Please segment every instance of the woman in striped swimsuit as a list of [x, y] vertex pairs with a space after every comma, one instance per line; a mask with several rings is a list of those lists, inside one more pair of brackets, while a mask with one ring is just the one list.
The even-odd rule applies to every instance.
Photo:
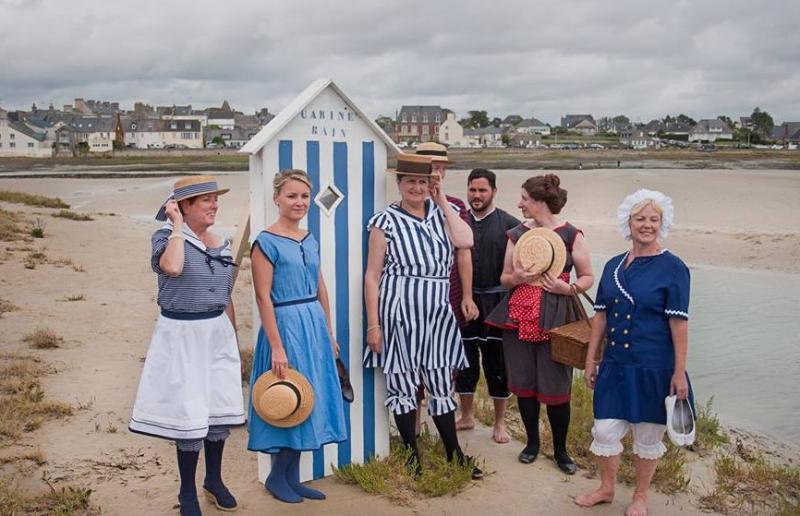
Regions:
[[[449, 278], [455, 248], [470, 248], [473, 244], [471, 229], [459, 216], [457, 210], [448, 203], [439, 178], [431, 175], [431, 161], [428, 156], [402, 155], [398, 157], [397, 182], [401, 200], [373, 216], [369, 223], [369, 250], [365, 284], [365, 297], [367, 312], [367, 344], [364, 361], [366, 367], [383, 367], [388, 391], [386, 405], [393, 414], [403, 442], [411, 451], [409, 466], [419, 475], [420, 468], [415, 429], [417, 385], [423, 384], [430, 394], [428, 410], [442, 439], [448, 460], [456, 457], [462, 465], [466, 459], [458, 443], [454, 415], [456, 404], [452, 397], [452, 371], [467, 366], [456, 319], [449, 301]], [[482, 472], [473, 466], [473, 478], [481, 478]]]
[[181, 515], [201, 515], [195, 483], [196, 468], [200, 449], [204, 448], [206, 471], [203, 487], [207, 497], [221, 510], [234, 511], [238, 504], [221, 479], [221, 466], [224, 442], [229, 435], [228, 427], [245, 423], [241, 382], [241, 365], [236, 336], [234, 311], [231, 299], [234, 265], [229, 242], [208, 230], [215, 222], [219, 196], [229, 189], [220, 189], [212, 176], [195, 176], [176, 181], [172, 195], [156, 216], [157, 220], [170, 221], [152, 235], [151, 267], [158, 276], [158, 302], [161, 312], [152, 336], [129, 425], [132, 432], [175, 440], [181, 484], [179, 497]]

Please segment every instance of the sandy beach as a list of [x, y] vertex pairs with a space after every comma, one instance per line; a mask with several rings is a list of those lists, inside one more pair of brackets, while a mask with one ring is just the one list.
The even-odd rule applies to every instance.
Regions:
[[[0, 189], [58, 197], [70, 204], [73, 211], [90, 214], [95, 220], [83, 222], [51, 217], [52, 210], [2, 202], [0, 207], [44, 223], [46, 238], [27, 242], [0, 242], [0, 298], [12, 301], [19, 309], [2, 314], [0, 347], [4, 353], [24, 352], [39, 356], [57, 370], [42, 380], [47, 396], [84, 407], [69, 418], [44, 424], [1, 451], [1, 455], [40, 448], [48, 462], [41, 466], [28, 465], [17, 477], [21, 486], [33, 490], [44, 489], [39, 479], [45, 469], [53, 481], [92, 487], [92, 501], [107, 514], [168, 514], [177, 500], [178, 483], [173, 448], [170, 443], [128, 433], [127, 422], [157, 310], [155, 278], [149, 266], [150, 236], [158, 224], [151, 218], [175, 181], [172, 177], [98, 179], [0, 178]], [[800, 274], [800, 173], [786, 170], [594, 170], [557, 172], [570, 196], [562, 217], [583, 229], [594, 253], [614, 255], [627, 249], [615, 226], [616, 207], [624, 196], [638, 188], [658, 189], [673, 197], [676, 208], [675, 226], [666, 245], [689, 264]], [[470, 453], [484, 457], [489, 475], [458, 496], [416, 501], [411, 507], [398, 506], [330, 478], [314, 483], [328, 493], [328, 501], [286, 506], [270, 498], [256, 478], [256, 455], [245, 450], [246, 430], [236, 429], [225, 450], [225, 479], [241, 503], [239, 514], [309, 514], [380, 513], [386, 515], [435, 514], [622, 514], [632, 489], [620, 485], [615, 502], [586, 512], [574, 506], [572, 497], [596, 485], [596, 479], [562, 476], [548, 459], [527, 466], [516, 462], [520, 444], [497, 445], [491, 441], [489, 428], [481, 428], [460, 434]], [[710, 489], [713, 482], [700, 466], [691, 462], [692, 480], [688, 493], [670, 497], [653, 491], [650, 514], [700, 514], [695, 500]], [[247, 173], [233, 172], [218, 174], [220, 184], [233, 190], [221, 200], [216, 230], [232, 236], [248, 196]], [[252, 280], [244, 266], [234, 293], [241, 338], [252, 344]], [[530, 171], [504, 170], [498, 173], [499, 206], [516, 215], [519, 186]], [[31, 350], [22, 341], [24, 334], [46, 326], [65, 338], [59, 349]], [[447, 180], [448, 194], [466, 197], [466, 171], [451, 171]], [[25, 269], [23, 246], [44, 247], [49, 262]], [[797, 449], [785, 443], [778, 453], [797, 460]], [[217, 511], [201, 500], [203, 510], [212, 515]], [[72, 266], [54, 264], [58, 259], [71, 260]], [[68, 302], [65, 297], [82, 295], [84, 300]]]

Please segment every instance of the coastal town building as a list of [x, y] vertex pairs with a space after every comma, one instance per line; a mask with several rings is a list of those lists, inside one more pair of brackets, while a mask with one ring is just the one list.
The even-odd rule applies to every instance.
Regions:
[[797, 143], [800, 136], [800, 122], [785, 122], [774, 126], [771, 136], [773, 141], [785, 143]]
[[588, 119], [584, 119], [579, 122], [570, 128], [569, 131], [573, 132], [577, 132], [583, 136], [594, 136], [598, 131], [597, 124], [593, 121]]
[[194, 120], [199, 122], [201, 128], [205, 128], [208, 124], [208, 115], [206, 110], [193, 110], [191, 104], [183, 106], [173, 105], [172, 107], [168, 107], [163, 110], [160, 118], [164, 120], [177, 120], [179, 121]]
[[232, 129], [214, 128], [207, 128], [205, 132], [205, 144], [208, 148], [216, 146], [216, 141], [222, 140], [224, 147], [231, 148], [240, 148], [246, 144], [249, 140], [259, 132], [260, 127], [250, 126], [251, 127], [241, 126], [236, 126]]
[[649, 133], [647, 126], [640, 127], [631, 127], [624, 129], [620, 132], [620, 144], [626, 147], [638, 150], [656, 148], [659, 146], [659, 139]]
[[688, 137], [688, 141], [693, 142], [714, 142], [718, 140], [733, 140], [733, 131], [725, 122], [719, 119], [702, 119], [689, 132]]
[[235, 126], [235, 113], [231, 108], [227, 100], [225, 100], [220, 108], [213, 107], [207, 109], [207, 125], [220, 128], [221, 129], [227, 129], [232, 130]]
[[54, 141], [53, 137], [48, 137], [48, 133], [32, 125], [28, 124], [9, 115], [7, 111], [0, 109], [0, 156], [49, 157], [53, 155]]
[[504, 130], [498, 127], [488, 126], [483, 128], [465, 129], [464, 132], [464, 138], [466, 141], [466, 145], [470, 147], [503, 147], [502, 137], [504, 133]]
[[545, 136], [549, 136], [551, 133], [551, 129], [550, 125], [543, 122], [534, 117], [521, 120], [508, 130], [510, 134], [523, 135], [531, 135], [535, 134]]
[[446, 119], [445, 113], [450, 111], [444, 109], [440, 106], [404, 105], [401, 109], [397, 116], [397, 141], [409, 143], [416, 142], [438, 141], [440, 124]]
[[463, 127], [457, 122], [455, 113], [451, 112], [447, 112], [445, 121], [439, 126], [439, 142], [445, 145], [453, 147], [467, 147], [467, 141], [465, 138]]
[[[578, 125], [587, 120], [592, 127], [593, 127], [595, 132], [597, 131], [597, 126], [596, 122], [594, 118], [591, 114], [568, 114], [561, 118], [561, 128], [569, 130], [577, 129]], [[584, 123], [583, 127], [586, 128], [587, 127]]]

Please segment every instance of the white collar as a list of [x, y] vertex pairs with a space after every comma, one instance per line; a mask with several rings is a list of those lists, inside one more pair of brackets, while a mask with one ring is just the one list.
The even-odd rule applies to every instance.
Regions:
[[475, 212], [470, 208], [470, 212], [475, 221], [481, 221], [488, 217], [493, 213], [496, 211], [496, 206], [493, 205], [490, 211], [487, 213], [482, 217], [480, 217], [476, 216]]
[[[183, 223], [181, 232], [186, 241], [205, 252], [208, 248], [205, 244], [191, 229], [188, 225]], [[223, 248], [220, 254], [222, 256], [233, 256], [230, 247], [230, 243], [228, 240], [224, 240], [223, 244]], [[167, 229], [172, 231], [174, 227], [171, 221], [167, 221], [162, 227], [161, 229]]]

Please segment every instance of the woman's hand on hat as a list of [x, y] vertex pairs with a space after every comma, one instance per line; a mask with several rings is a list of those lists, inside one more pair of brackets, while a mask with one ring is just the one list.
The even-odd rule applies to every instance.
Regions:
[[554, 277], [546, 272], [541, 275], [541, 280], [542, 288], [549, 293], [563, 295], [570, 295], [572, 292], [570, 285], [562, 280], [558, 277]]
[[687, 399], [688, 395], [688, 382], [685, 373], [676, 371], [673, 375], [671, 380], [670, 389], [670, 395], [677, 395], [678, 399], [682, 400]]
[[531, 268], [536, 264], [531, 264], [531, 266], [527, 268], [522, 265], [519, 261], [515, 259], [514, 262], [514, 266], [512, 272], [512, 280], [514, 283], [514, 285], [529, 284], [533, 282], [537, 277], [539, 275], [531, 271]]
[[175, 225], [179, 224], [183, 222], [183, 216], [179, 209], [178, 204], [175, 200], [169, 200], [165, 206], [165, 214], [172, 224]]
[[282, 346], [273, 346], [271, 349], [271, 368], [275, 373], [279, 379], [284, 379], [286, 371], [289, 368], [288, 361], [285, 350]]

